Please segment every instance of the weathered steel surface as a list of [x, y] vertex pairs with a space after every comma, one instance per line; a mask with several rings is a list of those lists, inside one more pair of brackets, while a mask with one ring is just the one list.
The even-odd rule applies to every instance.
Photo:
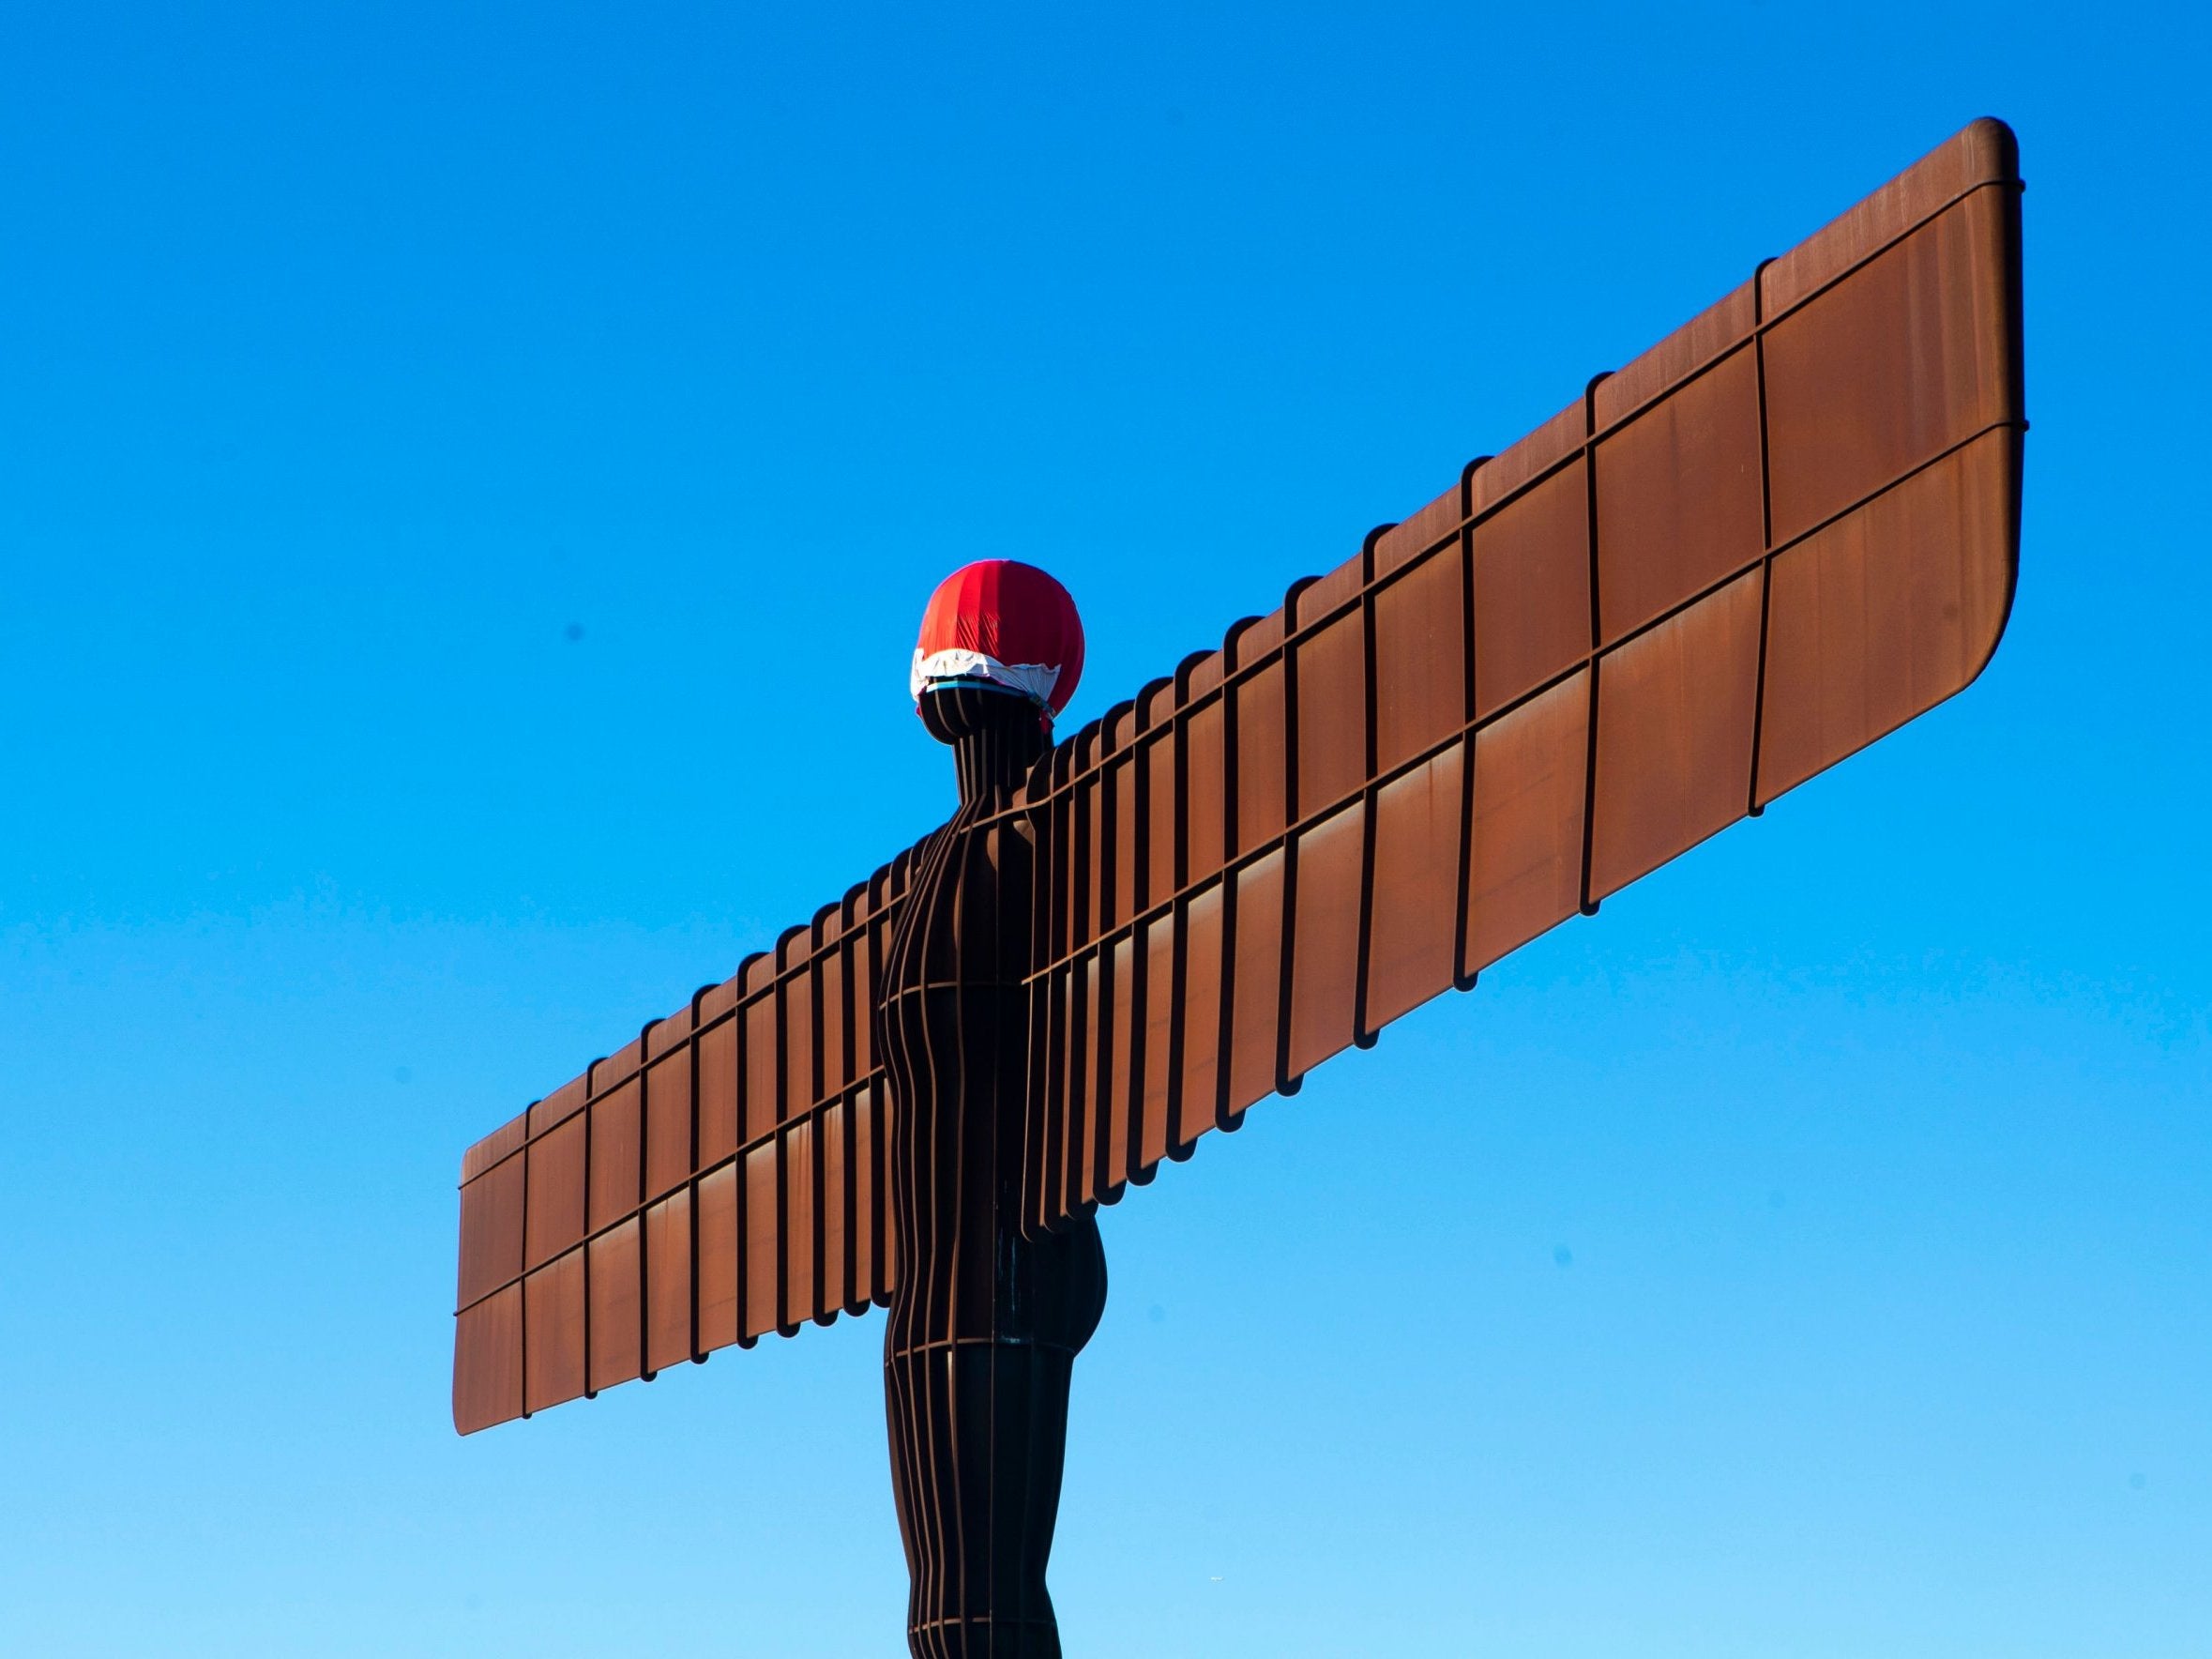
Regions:
[[1118, 1195], [1330, 1056], [1671, 859], [1965, 686], [1996, 647], [2014, 582], [2022, 433], [2017, 156], [2007, 129], [1979, 121], [1523, 438], [1327, 575], [1295, 583], [1281, 606], [1064, 742], [1036, 771], [1019, 806], [1044, 826], [1026, 1225], [1048, 1227]]
[[[2022, 409], [2017, 160], [2008, 130], [1979, 121], [1451, 488], [1347, 562], [1056, 746], [1011, 805], [1037, 840], [1025, 1220], [1045, 1227], [1107, 1201], [1328, 1057], [1728, 824], [1964, 687], [1993, 650], [2009, 605], [2017, 544]], [[469, 1150], [463, 1164], [453, 1416], [464, 1433], [727, 1346], [887, 1301], [898, 1275], [887, 1198], [888, 1106], [871, 1030], [882, 960], [911, 874], [911, 853]]]
[[1104, 1256], [1096, 1223], [1078, 1220], [1054, 1234], [1024, 1239], [1020, 1226], [1027, 1096], [1034, 825], [1004, 808], [1047, 741], [1032, 704], [983, 686], [959, 686], [924, 694], [928, 730], [953, 747], [961, 781], [961, 810], [918, 853], [885, 964], [879, 1032], [895, 1115], [890, 1164], [901, 1281], [886, 1321], [884, 1373], [893, 1486], [910, 1575], [909, 1650], [923, 1659], [1057, 1659], [1061, 1651], [1046, 1575], [1058, 1504], [1073, 1363], [1098, 1325], [1107, 1293]]
[[901, 906], [913, 854], [906, 853], [738, 971], [473, 1147], [463, 1159], [453, 1406], [456, 1426], [464, 1434], [737, 1344], [886, 1301], [895, 1272], [886, 1180], [887, 1113], [872, 1033], [881, 962]]

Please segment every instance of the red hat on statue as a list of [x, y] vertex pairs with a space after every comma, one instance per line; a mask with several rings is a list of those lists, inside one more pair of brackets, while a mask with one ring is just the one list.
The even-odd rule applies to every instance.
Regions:
[[1074, 602], [1065, 588], [1046, 571], [1010, 559], [990, 559], [968, 564], [946, 579], [935, 590], [924, 614], [910, 677], [910, 690], [917, 704], [926, 692], [937, 686], [978, 682], [1028, 697], [1050, 718], [1064, 708], [1077, 687], [1083, 662], [1083, 634]]

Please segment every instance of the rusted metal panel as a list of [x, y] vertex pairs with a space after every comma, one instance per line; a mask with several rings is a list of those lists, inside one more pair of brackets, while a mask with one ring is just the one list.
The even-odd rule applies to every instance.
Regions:
[[1467, 674], [1472, 660], [1467, 647], [1464, 565], [1455, 545], [1446, 555], [1427, 559], [1377, 593], [1374, 601], [1377, 764], [1386, 772], [1427, 753], [1462, 730], [1469, 717]]
[[[1225, 859], [1225, 814], [1226, 758], [1224, 739], [1225, 706], [1218, 694], [1191, 711], [1184, 731], [1186, 808], [1180, 820], [1186, 839], [1186, 870], [1202, 874], [1220, 870]], [[1193, 878], [1186, 873], [1182, 880], [1187, 884]]]
[[1467, 513], [1466, 492], [1463, 482], [1441, 494], [1404, 521], [1389, 527], [1373, 540], [1372, 558], [1375, 576], [1383, 577], [1431, 551], [1443, 539], [1456, 535]]
[[826, 941], [813, 957], [814, 990], [818, 1013], [821, 1079], [817, 1087], [817, 1099], [833, 1098], [848, 1086], [853, 1074], [848, 1042], [850, 1013], [846, 998], [848, 950], [837, 936], [838, 924], [833, 917], [826, 926]]
[[1285, 829], [1285, 795], [1287, 769], [1286, 726], [1283, 708], [1283, 671], [1279, 658], [1235, 684], [1230, 693], [1235, 725], [1235, 834], [1233, 845], [1237, 853], [1272, 843]]
[[783, 1271], [780, 1246], [783, 1239], [781, 1206], [782, 1192], [777, 1142], [773, 1138], [747, 1152], [742, 1161], [740, 1198], [742, 1220], [741, 1282], [742, 1291], [741, 1337], [753, 1338], [778, 1331], [780, 1319]]
[[524, 1249], [524, 1157], [511, 1154], [462, 1187], [461, 1196], [460, 1259], [457, 1308], [465, 1308], [515, 1280], [523, 1271]]
[[[1545, 476], [1495, 508], [1473, 527], [1475, 677], [1477, 713], [1487, 716], [1583, 661], [1590, 646], [1588, 493], [1584, 460], [1579, 455], [1563, 469]], [[1478, 491], [1506, 457], [1477, 469], [1473, 481]]]
[[581, 1076], [570, 1081], [532, 1105], [527, 1112], [527, 1134], [534, 1139], [547, 1133], [552, 1127], [582, 1110], [589, 1096], [587, 1078]]
[[1353, 611], [1329, 621], [1299, 642], [1293, 656], [1296, 716], [1296, 783], [1299, 815], [1305, 818], [1341, 803], [1361, 787], [1369, 774], [1365, 735], [1367, 660], [1360, 613]]
[[2012, 369], [2009, 331], [2003, 312], [1979, 301], [2001, 279], [2007, 262], [2008, 196], [1992, 188], [1973, 194], [1778, 321], [1765, 337], [1766, 399], [1772, 453], [1774, 534], [1785, 542], [1860, 502], [1927, 460], [2008, 419]]
[[688, 1185], [644, 1210], [644, 1366], [648, 1372], [657, 1372], [691, 1358], [694, 1352], [692, 1193]]
[[1139, 879], [1141, 866], [1139, 778], [1135, 753], [1125, 749], [1108, 767], [1106, 774], [1107, 796], [1111, 803], [1112, 876], [1109, 900], [1102, 908], [1108, 927], [1118, 926], [1132, 920], [1140, 906]]
[[1139, 1174], [1155, 1166], [1169, 1151], [1175, 1060], [1174, 1049], [1178, 1004], [1174, 980], [1177, 956], [1175, 920], [1171, 912], [1158, 917], [1144, 927], [1136, 953], [1143, 963], [1144, 989], [1140, 1004], [1142, 1069], [1135, 1106], [1140, 1121], [1135, 1168]]
[[636, 1075], [643, 1062], [644, 1043], [642, 1034], [610, 1055], [593, 1063], [586, 1073], [590, 1094], [595, 1098], [601, 1096]]
[[1592, 409], [1598, 428], [1606, 429], [1633, 417], [1637, 412], [1749, 342], [1758, 322], [1756, 279], [1747, 282], [1614, 373], [1605, 377], [1592, 390]]
[[463, 1156], [461, 1178], [464, 1185], [524, 1146], [529, 1134], [529, 1113], [525, 1111], [471, 1147]]
[[641, 1080], [633, 1074], [589, 1108], [590, 1136], [587, 1225], [595, 1233], [637, 1210], [641, 1196], [643, 1118]]
[[579, 1246], [532, 1272], [523, 1281], [524, 1334], [524, 1410], [534, 1412], [582, 1395], [586, 1388], [584, 1340], [585, 1315], [583, 1247]]
[[1376, 799], [1373, 906], [1361, 1035], [1369, 1034], [1454, 983], [1457, 950], [1457, 924], [1465, 856], [1463, 743], [1456, 740], [1381, 788]]
[[531, 1143], [527, 1150], [526, 1250], [524, 1266], [533, 1268], [583, 1240], [585, 1234], [585, 1120], [571, 1117]]
[[1110, 995], [1112, 1037], [1099, 1089], [1102, 1110], [1092, 1194], [1101, 1199], [1114, 1196], [1130, 1173], [1134, 1118], [1140, 1107], [1142, 1079], [1135, 1042], [1144, 1012], [1144, 989], [1139, 979], [1139, 957], [1133, 935], [1124, 934], [1110, 948], [1106, 955], [1108, 974], [1104, 989]]
[[[1140, 758], [1146, 845], [1142, 901], [1148, 907], [1160, 904], [1177, 890], [1176, 858], [1180, 824], [1185, 805], [1177, 786], [1179, 733], [1172, 719], [1143, 742]], [[1171, 693], [1164, 689], [1159, 695], [1162, 700]]]
[[693, 1047], [687, 1040], [684, 1045], [649, 1066], [644, 1079], [645, 1105], [645, 1199], [657, 1199], [689, 1180], [696, 1166], [693, 1142], [692, 1083]]
[[1367, 811], [1365, 801], [1355, 801], [1295, 837], [1295, 900], [1291, 911], [1293, 971], [1286, 1061], [1287, 1075], [1295, 1078], [1351, 1043], [1356, 1034], [1357, 997], [1361, 969], [1359, 940]]
[[696, 1041], [697, 1146], [699, 1168], [711, 1168], [735, 1154], [739, 1144], [738, 1058], [738, 1022], [733, 1014], [725, 1014], [720, 1023], [704, 1030]]
[[1741, 348], [1645, 410], [1597, 444], [1597, 504], [1600, 618], [1604, 642], [1616, 641], [1756, 559], [1765, 549], [1758, 377], [1754, 352]]
[[820, 1097], [818, 1048], [816, 1035], [818, 975], [810, 952], [810, 941], [804, 934], [788, 939], [780, 952], [780, 1000], [783, 1029], [780, 1041], [780, 1067], [784, 1081], [778, 1123], [786, 1123], [808, 1113]]
[[746, 999], [742, 1009], [742, 1080], [741, 1122], [744, 1138], [749, 1144], [771, 1134], [783, 1116], [782, 1069], [784, 1024], [779, 1005], [782, 989], [772, 954], [755, 957], [740, 976]]
[[784, 1261], [784, 1286], [780, 1326], [788, 1329], [811, 1319], [819, 1310], [818, 1275], [820, 1248], [815, 1122], [801, 1120], [783, 1130], [782, 1204], [779, 1227]]
[[876, 1092], [871, 1087], [856, 1090], [852, 1103], [852, 1145], [853, 1287], [847, 1307], [856, 1310], [886, 1292], [890, 1282], [883, 1267], [885, 1232], [882, 1223], [886, 1188], [884, 1174], [885, 1148], [875, 1108]]
[[1763, 577], [1754, 571], [1604, 655], [1598, 677], [1598, 738], [1588, 897], [1598, 901], [1744, 815], [1749, 809]]
[[854, 1193], [851, 1179], [852, 1128], [850, 1104], [841, 1103], [826, 1109], [820, 1119], [819, 1147], [821, 1164], [819, 1222], [821, 1244], [820, 1288], [810, 1313], [816, 1320], [826, 1321], [852, 1302], [850, 1242], [853, 1231]]
[[1230, 1075], [1227, 1110], [1235, 1112], [1274, 1092], [1278, 1087], [1277, 1043], [1282, 1016], [1284, 853], [1278, 849], [1237, 870], [1232, 885], [1234, 917], [1228, 1061]]
[[1588, 752], [1589, 672], [1585, 669], [1480, 727], [1477, 735], [1463, 979], [1578, 912], [1582, 898]]
[[2001, 430], [1989, 434], [1774, 559], [1757, 799], [1761, 804], [1880, 737], [1969, 684], [1995, 648], [2010, 594], [2007, 475], [2012, 434]]
[[739, 1223], [736, 1165], [725, 1163], [700, 1180], [695, 1187], [697, 1351], [700, 1356], [740, 1340]]
[[587, 1247], [587, 1270], [589, 1353], [588, 1384], [591, 1393], [638, 1377], [643, 1370], [644, 1306], [640, 1217], [633, 1216], [592, 1240]]
[[[1788, 309], [1958, 199], [1986, 186], [1998, 185], [2016, 208], [2019, 190], [2017, 144], [2010, 130], [2000, 121], [1985, 117], [1972, 123], [1922, 160], [1766, 266], [1761, 279], [1767, 316]], [[1987, 297], [2002, 307], [2014, 297], [1996, 297], [1993, 284]], [[2017, 271], [2017, 237], [2011, 258]]]
[[523, 1285], [512, 1284], [460, 1312], [456, 1318], [452, 1412], [456, 1431], [464, 1435], [521, 1416], [524, 1408], [523, 1386]]
[[1187, 1148], [1202, 1132], [1220, 1126], [1221, 1092], [1220, 1037], [1224, 1015], [1222, 970], [1223, 887], [1218, 883], [1192, 896], [1186, 906], [1181, 963], [1183, 972], [1179, 1105], [1174, 1134], [1175, 1149]]

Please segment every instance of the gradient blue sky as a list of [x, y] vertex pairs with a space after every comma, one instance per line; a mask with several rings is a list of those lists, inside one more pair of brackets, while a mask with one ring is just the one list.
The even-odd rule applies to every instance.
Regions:
[[[969, 556], [1028, 557], [1068, 581], [1091, 630], [1083, 719], [1402, 513], [1977, 114], [2007, 116], [2023, 144], [2030, 416], [2023, 579], [2007, 644], [1971, 693], [1414, 1017], [1105, 1217], [1114, 1301], [1082, 1369], [1054, 1585], [1073, 1654], [2147, 1658], [2212, 1652], [2212, 1214], [2204, 657], [2207, 27], [2195, 8], [1962, 7], [1381, 8], [125, 7], [15, 8], [0, 30], [0, 1649], [41, 1655], [890, 1654], [904, 1594], [884, 1463], [875, 1322], [844, 1323], [462, 1441], [447, 1419], [456, 1163], [464, 1145], [903, 845], [948, 809], [950, 769], [905, 708], [905, 660], [931, 584]], [[779, 815], [832, 755], [882, 780], [826, 823]]]

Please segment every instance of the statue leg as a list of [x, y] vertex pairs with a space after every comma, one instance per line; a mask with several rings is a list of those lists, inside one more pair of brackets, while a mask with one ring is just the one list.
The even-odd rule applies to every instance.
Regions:
[[901, 1341], [898, 1319], [886, 1343], [886, 1386], [894, 1489], [910, 1573], [909, 1643], [914, 1659], [1058, 1659], [1060, 1648], [1046, 1576], [1061, 1487], [1072, 1364], [1103, 1312], [1104, 1265], [1095, 1224], [1084, 1221], [1059, 1237], [1021, 1247], [1012, 1267], [1022, 1285], [1010, 1310], [1027, 1315], [989, 1335]]

